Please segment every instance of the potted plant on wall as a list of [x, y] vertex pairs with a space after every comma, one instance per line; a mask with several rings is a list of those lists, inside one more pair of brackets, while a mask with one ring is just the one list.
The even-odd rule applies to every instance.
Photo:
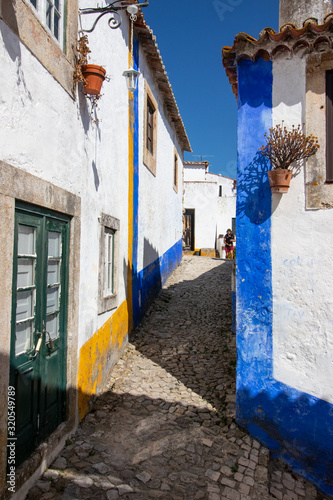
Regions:
[[288, 192], [293, 170], [297, 167], [297, 162], [310, 157], [316, 153], [319, 147], [318, 140], [315, 136], [311, 135], [307, 136], [301, 132], [301, 125], [295, 126], [293, 125], [290, 131], [284, 126], [282, 120], [282, 124], [269, 129], [269, 135], [265, 134], [267, 144], [262, 146], [259, 150], [261, 154], [270, 160], [273, 169], [267, 172], [272, 193], [284, 193]]
[[93, 64], [88, 64], [88, 54], [91, 52], [88, 45], [88, 39], [87, 35], [82, 35], [78, 41], [78, 48], [77, 46], [78, 56], [75, 68], [74, 80], [77, 82], [82, 82], [83, 84], [85, 94], [95, 96], [100, 96], [101, 87], [105, 78], [106, 70], [101, 66]]

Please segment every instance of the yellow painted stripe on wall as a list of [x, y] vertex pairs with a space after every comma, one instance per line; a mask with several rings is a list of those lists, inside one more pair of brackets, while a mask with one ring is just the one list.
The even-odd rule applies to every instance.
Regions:
[[[132, 92], [128, 92], [128, 183], [129, 181], [128, 190], [128, 251], [127, 274], [127, 294], [129, 318], [129, 331], [131, 331], [133, 327], [133, 299], [132, 280], [133, 258], [133, 220], [134, 208], [133, 204], [134, 184], [134, 97]], [[130, 48], [128, 55], [129, 68], [131, 67], [132, 61], [132, 54]], [[129, 30], [129, 47], [132, 47], [133, 42], [131, 34], [131, 30]]]
[[89, 402], [92, 395], [96, 394], [97, 389], [101, 386], [111, 367], [108, 361], [111, 353], [115, 353], [115, 360], [117, 360], [117, 355], [121, 350], [128, 334], [129, 318], [127, 301], [124, 301], [109, 319], [81, 348], [79, 352], [78, 385], [78, 399], [79, 419], [82, 420], [89, 408]]

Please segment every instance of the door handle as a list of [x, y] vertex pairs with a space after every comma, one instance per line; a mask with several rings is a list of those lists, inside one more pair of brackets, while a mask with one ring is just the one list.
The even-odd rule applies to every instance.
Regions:
[[34, 355], [30, 356], [30, 359], [34, 361], [36, 358], [40, 350], [43, 338], [42, 335], [42, 333], [38, 332], [37, 331], [37, 335], [39, 335], [39, 338], [36, 345]]
[[54, 349], [54, 344], [50, 334], [48, 331], [44, 330], [44, 333], [48, 334], [49, 339], [47, 343], [46, 344], [49, 350], [49, 351]]

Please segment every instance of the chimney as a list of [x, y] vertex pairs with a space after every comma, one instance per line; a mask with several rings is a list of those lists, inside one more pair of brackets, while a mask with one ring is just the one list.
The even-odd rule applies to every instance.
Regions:
[[303, 26], [304, 21], [310, 18], [314, 18], [319, 24], [323, 24], [325, 16], [331, 12], [333, 12], [332, 0], [280, 0], [279, 13], [279, 24], [281, 28], [286, 23], [292, 23], [298, 28], [304, 27]]

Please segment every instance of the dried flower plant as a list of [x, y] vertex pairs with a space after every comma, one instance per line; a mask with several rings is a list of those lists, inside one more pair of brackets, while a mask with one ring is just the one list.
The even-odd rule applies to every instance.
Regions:
[[[88, 55], [91, 51], [89, 47], [88, 36], [83, 34], [79, 39], [77, 43], [77, 53], [74, 76], [74, 82], [80, 82], [85, 86], [87, 82], [84, 76], [82, 70], [83, 66], [88, 65]], [[100, 120], [96, 116], [96, 112], [99, 108], [98, 103], [103, 94], [99, 94], [95, 95], [85, 95], [90, 100], [91, 106], [89, 116], [93, 124], [97, 124]], [[106, 75], [105, 80], [110, 80]]]
[[294, 162], [308, 158], [315, 154], [320, 147], [316, 136], [311, 135], [307, 136], [302, 133], [301, 125], [295, 126], [293, 125], [291, 130], [289, 130], [284, 126], [282, 120], [282, 124], [269, 129], [269, 135], [265, 134], [267, 144], [261, 147], [259, 150], [261, 154], [270, 160], [273, 169], [283, 169], [292, 170]]
[[74, 82], [80, 82], [85, 83], [85, 79], [82, 72], [82, 67], [88, 63], [88, 55], [91, 51], [88, 44], [88, 35], [82, 35], [79, 39], [77, 45], [77, 53], [74, 76]]

